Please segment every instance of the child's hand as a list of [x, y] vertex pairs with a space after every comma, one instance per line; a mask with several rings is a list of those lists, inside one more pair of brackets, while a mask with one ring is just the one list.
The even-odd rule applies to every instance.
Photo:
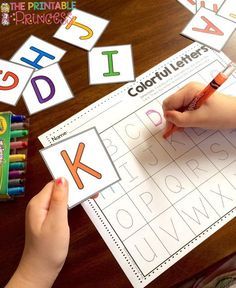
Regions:
[[65, 261], [68, 252], [69, 240], [69, 229], [67, 217], [68, 183], [64, 178], [60, 178], [55, 181], [53, 181], [47, 184], [40, 193], [35, 196], [29, 203], [26, 212], [26, 233], [25, 246], [21, 261], [14, 275], [6, 287], [12, 287], [27, 288], [31, 287], [38, 288], [51, 287], [62, 267]]
[[236, 127], [236, 97], [230, 97], [216, 91], [199, 109], [192, 111], [178, 112], [178, 108], [179, 109], [184, 106], [188, 106], [189, 104], [197, 94], [205, 88], [205, 86], [199, 83], [188, 83], [185, 87], [181, 89], [177, 92], [166, 99], [163, 104], [164, 115], [167, 121], [167, 131], [168, 129], [169, 123], [172, 123], [179, 127], [198, 127], [212, 129], [228, 129]]

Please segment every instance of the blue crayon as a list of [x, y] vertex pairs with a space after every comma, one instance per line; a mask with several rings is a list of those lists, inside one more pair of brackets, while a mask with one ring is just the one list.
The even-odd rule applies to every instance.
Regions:
[[12, 188], [9, 188], [8, 190], [8, 194], [11, 196], [17, 196], [23, 194], [24, 194], [25, 190], [24, 187], [16, 187]]
[[11, 122], [13, 123], [20, 122], [24, 122], [26, 119], [27, 118], [23, 115], [12, 115], [11, 118]]
[[9, 169], [12, 170], [24, 170], [25, 166], [26, 166], [25, 163], [26, 162], [13, 162], [9, 164]]

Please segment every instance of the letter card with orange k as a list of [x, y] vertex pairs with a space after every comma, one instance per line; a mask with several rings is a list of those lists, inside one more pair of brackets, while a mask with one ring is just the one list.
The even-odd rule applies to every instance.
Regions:
[[42, 150], [40, 152], [53, 177], [56, 179], [62, 176], [68, 180], [69, 184], [69, 194], [68, 207], [72, 208], [91, 197], [93, 195], [99, 192], [120, 180], [120, 178], [115, 167], [100, 138], [95, 128], [90, 129], [85, 131]]
[[222, 50], [222, 49], [230, 37], [233, 33], [235, 29], [235, 23], [227, 19], [216, 14], [215, 12], [202, 7], [192, 19], [182, 32], [182, 35], [204, 44], [218, 51]]

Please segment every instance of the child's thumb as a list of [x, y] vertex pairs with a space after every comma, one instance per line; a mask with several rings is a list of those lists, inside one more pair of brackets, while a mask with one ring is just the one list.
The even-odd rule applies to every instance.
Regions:
[[56, 221], [67, 221], [68, 207], [67, 208], [68, 196], [68, 183], [66, 179], [62, 177], [55, 180], [51, 197], [49, 209], [48, 216], [53, 218], [55, 222]]

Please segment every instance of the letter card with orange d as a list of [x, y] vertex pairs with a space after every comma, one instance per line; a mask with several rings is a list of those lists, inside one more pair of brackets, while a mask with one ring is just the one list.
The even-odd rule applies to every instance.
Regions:
[[90, 129], [85, 131], [44, 149], [40, 150], [42, 156], [52, 175], [55, 179], [63, 176], [69, 181], [69, 197], [68, 204], [69, 208], [72, 208], [99, 192], [120, 180], [119, 175], [106, 149], [95, 128]]

